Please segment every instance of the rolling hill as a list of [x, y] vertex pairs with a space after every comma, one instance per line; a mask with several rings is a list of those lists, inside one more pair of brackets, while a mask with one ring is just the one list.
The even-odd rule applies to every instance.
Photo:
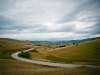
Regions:
[[44, 49], [43, 48], [41, 52], [41, 49], [37, 49], [38, 52], [30, 52], [32, 59], [33, 59], [37, 60], [36, 59], [43, 60], [47, 61], [46, 60], [54, 62], [58, 62], [69, 63], [84, 64], [86, 64], [99, 65], [100, 63], [100, 39], [95, 39], [95, 40], [84, 42], [76, 44], [63, 48], [55, 49], [51, 50], [47, 50], [47, 51]]
[[31, 47], [34, 45], [28, 42], [18, 40], [5, 38], [0, 38], [0, 58], [7, 59], [12, 58], [10, 55], [15, 52], [18, 51], [31, 48]]
[[[44, 66], [40, 65], [32, 64], [25, 62], [17, 60], [11, 58], [11, 54], [15, 52], [20, 50], [20, 51], [28, 48], [35, 47], [33, 41], [32, 43], [30, 42], [22, 41], [13, 39], [1, 38], [0, 39], [0, 74], [3, 75], [99, 75], [100, 73], [99, 69], [100, 69], [100, 68], [94, 68], [83, 67], [67, 68], [54, 67]], [[78, 44], [77, 48], [76, 45], [71, 45], [66, 47], [60, 48], [58, 48], [54, 49], [54, 47], [48, 48], [46, 46], [46, 50], [44, 46], [39, 46], [38, 48], [36, 47], [37, 52], [31, 52], [33, 57], [38, 57], [42, 59], [49, 60], [53, 62], [58, 62], [62, 62], [60, 58], [67, 58], [64, 56], [68, 55], [72, 56], [72, 54], [69, 54], [71, 50], [75, 54], [76, 51], [76, 55], [81, 52], [80, 51], [80, 49], [79, 52], [77, 52], [78, 50], [75, 49], [79, 48], [82, 49], [84, 47], [83, 45], [87, 46], [86, 48], [88, 48], [88, 46], [87, 44], [91, 44], [90, 45], [89, 47], [93, 46], [91, 49], [93, 48], [93, 51], [92, 52], [94, 52], [94, 48], [96, 48], [98, 50], [100, 50], [99, 47], [100, 49], [99, 45], [100, 41], [99, 39], [89, 42], [86, 42]], [[97, 56], [95, 53], [95, 58], [97, 58]], [[95, 46], [93, 45], [95, 44], [97, 45]], [[56, 57], [57, 59], [57, 60], [55, 59]], [[67, 63], [68, 61], [66, 59]], [[51, 45], [50, 42], [49, 44]], [[93, 44], [90, 43], [94, 43], [94, 44]], [[97, 59], [96, 60], [98, 63]], [[64, 61], [65, 63], [65, 60], [63, 60]], [[47, 45], [46, 43], [45, 45]], [[55, 45], [54, 43], [53, 45]], [[82, 45], [83, 47], [81, 47]], [[91, 51], [89, 52], [91, 53]], [[88, 58], [87, 56], [86, 58]], [[72, 60], [71, 62], [73, 62]], [[98, 53], [99, 55], [99, 52]], [[58, 60], [59, 58], [59, 61]]]

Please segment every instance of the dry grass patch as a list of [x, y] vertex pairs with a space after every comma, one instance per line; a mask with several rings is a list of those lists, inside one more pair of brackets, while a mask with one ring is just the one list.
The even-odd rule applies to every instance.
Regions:
[[51, 67], [38, 65], [28, 63], [16, 60], [8, 59], [0, 59], [0, 75], [99, 75], [100, 74], [99, 69], [100, 68], [88, 68], [84, 67], [70, 68], [61, 68], [57, 67], [59, 68], [55, 67]]
[[32, 53], [31, 52], [31, 56], [34, 60], [35, 57], [46, 60], [49, 60], [53, 62], [63, 62], [68, 63], [83, 64], [81, 65], [85, 64], [94, 65], [99, 65], [100, 67], [100, 39], [97, 39], [92, 41], [86, 42], [81, 43], [76, 46], [77, 45], [73, 45], [63, 48], [62, 48], [58, 49], [60, 48], [56, 49], [50, 48], [50, 51], [48, 47], [48, 49], [40, 48], [37, 49], [39, 53], [36, 54]]

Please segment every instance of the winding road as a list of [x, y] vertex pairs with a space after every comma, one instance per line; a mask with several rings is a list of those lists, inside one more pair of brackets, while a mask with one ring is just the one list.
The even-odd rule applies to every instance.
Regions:
[[[88, 65], [82, 65], [72, 64], [68, 64], [56, 63], [49, 62], [39, 61], [28, 59], [23, 58], [19, 57], [18, 58], [18, 53], [21, 53], [19, 52], [15, 52], [17, 53], [13, 53], [11, 56], [16, 59], [19, 60], [27, 62], [36, 64], [49, 66], [60, 67], [71, 67], [69, 68], [76, 67], [82, 67], [80, 66], [93, 67], [93, 68], [96, 67], [100, 67], [100, 66], [96, 66]], [[29, 49], [24, 51], [24, 52], [29, 51], [35, 49], [33, 48]]]

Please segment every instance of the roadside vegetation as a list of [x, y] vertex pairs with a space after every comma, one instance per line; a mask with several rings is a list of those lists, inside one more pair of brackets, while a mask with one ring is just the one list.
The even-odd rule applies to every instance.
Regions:
[[30, 56], [29, 52], [25, 52], [21, 51], [22, 52], [18, 54], [19, 57], [28, 58], [30, 58]]

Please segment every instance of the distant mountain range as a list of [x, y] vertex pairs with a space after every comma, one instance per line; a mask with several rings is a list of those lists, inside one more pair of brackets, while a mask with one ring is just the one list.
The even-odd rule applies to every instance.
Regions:
[[28, 42], [41, 43], [49, 43], [47, 42], [51, 43], [55, 43], [53, 42], [58, 43], [76, 43], [89, 41], [97, 39], [99, 39], [100, 37], [96, 37], [92, 38], [88, 38], [79, 40], [67, 40], [55, 41], [51, 40], [53, 41], [37, 41], [25, 40], [19, 40], [7, 38], [0, 38], [1, 40], [5, 40], [18, 41], [22, 41], [20, 42], [24, 41], [22, 42]]
[[96, 37], [92, 38], [88, 38], [79, 40], [71, 40], [63, 41], [65, 40], [61, 41], [56, 41], [58, 42], [62, 42], [75, 43], [82, 42], [89, 41], [97, 39], [99, 39], [100, 37]]

